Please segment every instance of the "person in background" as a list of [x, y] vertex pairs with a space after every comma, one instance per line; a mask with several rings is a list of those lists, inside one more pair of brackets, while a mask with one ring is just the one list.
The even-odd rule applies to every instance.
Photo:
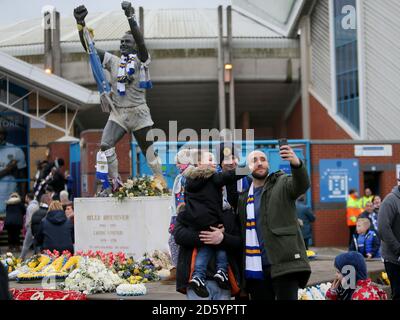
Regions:
[[357, 234], [353, 234], [353, 240], [350, 246], [350, 251], [357, 251], [367, 258], [367, 259], [378, 258], [380, 257], [380, 241], [375, 231], [371, 228], [371, 224], [369, 218], [358, 218], [357, 222], [356, 229]]
[[66, 216], [72, 223], [73, 225], [74, 223], [74, 209], [73, 202], [70, 202], [64, 205], [63, 206]]
[[6, 202], [6, 215], [4, 227], [7, 230], [8, 236], [9, 251], [14, 252], [18, 252], [20, 249], [20, 238], [21, 230], [23, 227], [23, 221], [26, 210], [24, 205], [18, 193], [12, 193], [9, 198]]
[[25, 203], [27, 204], [26, 215], [25, 224], [26, 232], [20, 257], [24, 261], [28, 252], [32, 246], [34, 241], [32, 233], [31, 224], [32, 217], [34, 213], [38, 210], [39, 210], [39, 205], [38, 201], [34, 200], [34, 193], [28, 193], [25, 198]]
[[65, 163], [63, 159], [59, 159], [57, 158], [54, 162], [54, 166], [52, 169], [52, 177], [48, 183], [48, 185], [52, 187], [54, 191], [53, 200], [60, 200], [60, 192], [64, 190], [65, 189], [66, 181], [63, 169]]
[[362, 203], [361, 199], [358, 198], [358, 193], [355, 189], [351, 189], [348, 196], [346, 206], [346, 217], [347, 225], [349, 229], [349, 247], [353, 240], [353, 234], [355, 233], [356, 229], [356, 225], [358, 216], [361, 214], [362, 210]]
[[34, 250], [35, 254], [41, 251], [39, 246], [36, 240], [39, 232], [39, 228], [42, 220], [46, 217], [50, 203], [52, 202], [52, 200], [49, 194], [45, 194], [41, 196], [39, 208], [32, 216], [31, 223], [31, 228], [32, 234], [34, 241]]
[[398, 177], [397, 186], [393, 188], [392, 192], [386, 196], [381, 205], [379, 210], [378, 221], [378, 227], [382, 250], [382, 256], [384, 260], [385, 268], [390, 282], [392, 295], [392, 300], [400, 300], [400, 208], [400, 177]]
[[70, 202], [69, 197], [69, 195], [67, 191], [66, 190], [62, 190], [60, 193], [60, 201], [62, 205], [64, 205]]
[[[387, 300], [387, 294], [376, 285], [372, 283], [371, 279], [368, 278], [367, 267], [363, 256], [357, 252], [349, 252], [338, 255], [335, 259], [334, 264], [336, 271], [336, 277], [330, 289], [327, 291], [326, 296], [327, 300], [347, 301], [352, 300]], [[353, 274], [355, 275], [355, 280], [348, 277]], [[352, 267], [354, 271], [349, 273], [349, 267]]]
[[49, 250], [51, 251], [56, 250], [60, 252], [67, 250], [72, 253], [74, 252], [74, 228], [72, 222], [67, 218], [62, 206], [59, 201], [52, 201], [49, 207], [48, 212], [46, 216], [41, 222], [38, 234], [36, 238], [38, 244], [41, 248], [41, 250]]
[[173, 266], [170, 271], [170, 276], [162, 282], [170, 282], [176, 280], [176, 269], [178, 261], [179, 251], [179, 246], [176, 244], [175, 239], [173, 234], [176, 222], [177, 216], [183, 209], [185, 205], [185, 197], [184, 192], [185, 178], [183, 174], [188, 167], [192, 164], [191, 158], [191, 153], [194, 150], [185, 149], [181, 149], [177, 154], [175, 159], [176, 167], [179, 173], [176, 177], [172, 188], [172, 192], [173, 196], [172, 201], [170, 208], [171, 212], [171, 216], [170, 225], [168, 231], [170, 235], [168, 242], [169, 247], [171, 255], [172, 265]]
[[316, 220], [315, 216], [310, 208], [306, 206], [305, 202], [305, 195], [302, 195], [297, 199], [296, 204], [296, 209], [297, 215], [303, 236], [306, 248], [308, 251], [308, 247], [312, 239], [312, 228], [311, 224]]
[[365, 207], [365, 211], [359, 215], [359, 218], [368, 218], [371, 224], [371, 229], [375, 231], [376, 232], [377, 231], [378, 223], [378, 213], [374, 210], [374, 206], [372, 202], [368, 202]]
[[69, 200], [72, 201], [73, 201], [74, 198], [73, 193], [73, 188], [74, 180], [72, 176], [67, 169], [65, 172], [66, 185], [66, 189], [69, 195]]
[[[382, 201], [381, 202], [381, 197], [379, 195], [375, 195], [372, 202], [373, 202], [374, 212], [376, 214], [376, 218], [377, 220], [378, 218], [380, 206]], [[378, 223], [376, 219], [376, 226], [375, 224], [374, 226], [376, 230], [377, 232], [378, 230]]]
[[361, 199], [361, 204], [362, 208], [366, 208], [366, 206], [368, 202], [372, 202], [373, 198], [373, 196], [372, 192], [370, 188], [365, 188], [364, 193], [364, 195]]

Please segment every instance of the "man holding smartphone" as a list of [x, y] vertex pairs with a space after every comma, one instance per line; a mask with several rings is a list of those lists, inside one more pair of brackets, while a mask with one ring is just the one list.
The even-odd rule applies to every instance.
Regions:
[[281, 171], [269, 173], [269, 163], [266, 155], [261, 151], [253, 151], [248, 157], [248, 164], [252, 174], [253, 182], [249, 190], [241, 195], [238, 202], [238, 213], [240, 217], [243, 243], [243, 281], [241, 286], [250, 296], [251, 300], [298, 300], [298, 289], [305, 287], [311, 274], [311, 270], [306, 253], [305, 245], [297, 219], [295, 202], [298, 197], [306, 192], [310, 185], [310, 180], [304, 164], [296, 155], [293, 149], [288, 145], [286, 141], [280, 140], [280, 155], [282, 159], [290, 162], [293, 175], [288, 175]]

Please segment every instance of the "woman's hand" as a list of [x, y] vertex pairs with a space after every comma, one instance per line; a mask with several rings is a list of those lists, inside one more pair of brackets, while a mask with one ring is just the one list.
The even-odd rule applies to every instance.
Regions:
[[335, 290], [339, 288], [341, 281], [339, 278], [336, 278], [333, 282], [331, 288], [332, 289], [334, 289]]
[[212, 231], [201, 231], [199, 236], [201, 241], [205, 244], [210, 245], [217, 245], [221, 243], [223, 241], [224, 235], [222, 230], [225, 230], [222, 228], [210, 227]]

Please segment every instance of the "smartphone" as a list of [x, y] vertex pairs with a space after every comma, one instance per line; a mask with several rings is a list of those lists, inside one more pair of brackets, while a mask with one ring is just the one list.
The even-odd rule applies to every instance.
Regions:
[[279, 148], [279, 149], [283, 146], [289, 145], [288, 144], [288, 142], [286, 138], [283, 138], [278, 140]]

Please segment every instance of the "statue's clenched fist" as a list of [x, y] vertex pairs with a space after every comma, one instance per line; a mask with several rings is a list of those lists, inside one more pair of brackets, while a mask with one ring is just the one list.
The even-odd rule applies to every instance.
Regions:
[[133, 8], [131, 3], [128, 1], [123, 1], [121, 4], [121, 6], [125, 14], [128, 18], [133, 16], [135, 12], [134, 8]]
[[85, 6], [83, 5], [79, 6], [74, 9], [74, 16], [78, 24], [83, 23], [86, 16], [87, 16], [88, 12]]

